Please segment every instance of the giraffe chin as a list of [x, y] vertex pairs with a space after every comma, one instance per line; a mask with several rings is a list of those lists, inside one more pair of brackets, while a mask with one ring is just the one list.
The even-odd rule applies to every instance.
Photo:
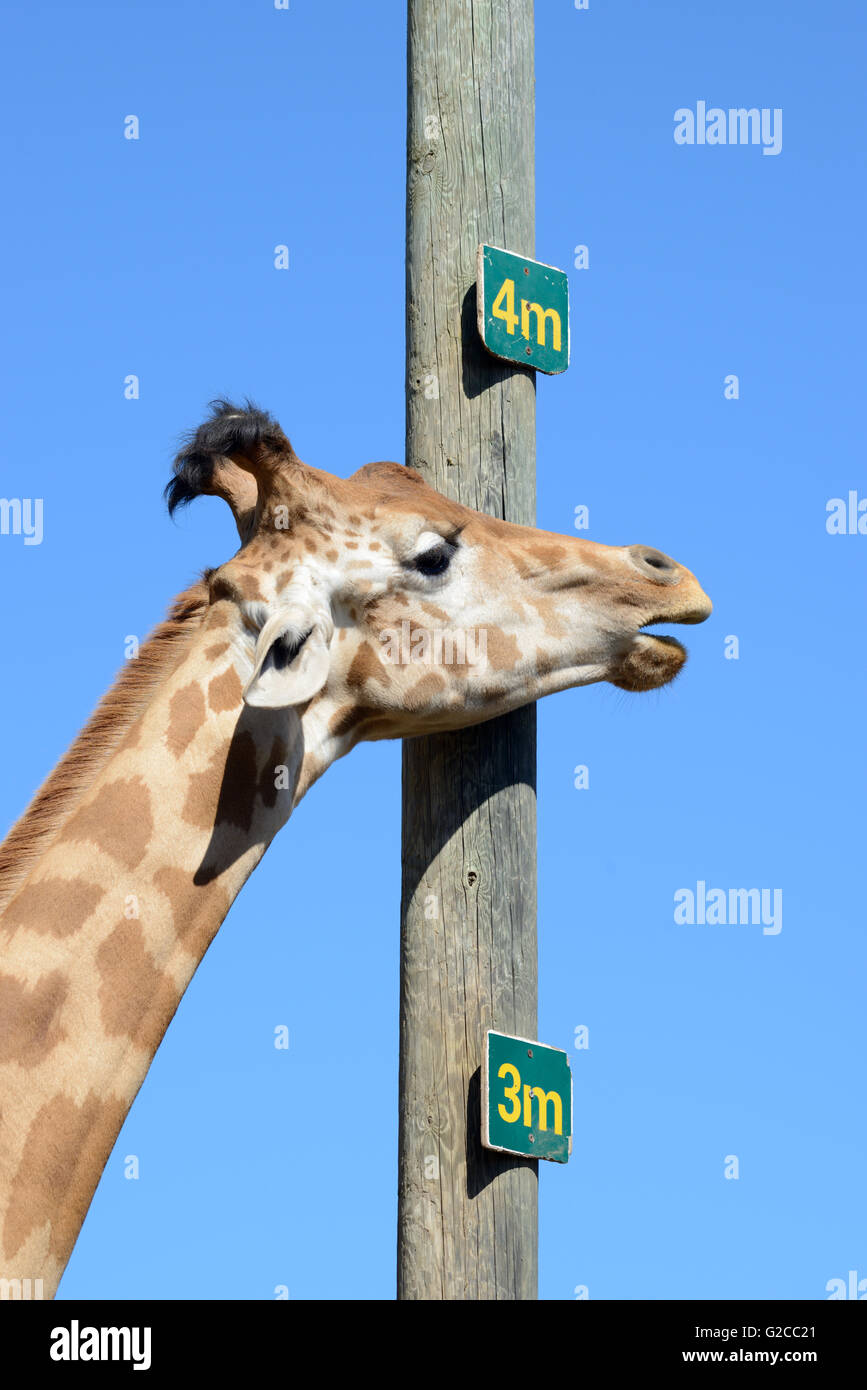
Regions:
[[632, 692], [641, 692], [659, 688], [671, 682], [682, 668], [687, 658], [687, 652], [684, 646], [673, 637], [639, 632], [633, 645], [616, 667], [609, 679], [617, 688]]

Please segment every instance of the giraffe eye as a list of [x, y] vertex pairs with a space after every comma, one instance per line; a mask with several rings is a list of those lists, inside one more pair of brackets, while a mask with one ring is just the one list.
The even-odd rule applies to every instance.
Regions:
[[446, 572], [457, 547], [453, 542], [443, 540], [443, 542], [418, 556], [411, 563], [412, 567], [420, 573], [426, 576], [436, 576]]

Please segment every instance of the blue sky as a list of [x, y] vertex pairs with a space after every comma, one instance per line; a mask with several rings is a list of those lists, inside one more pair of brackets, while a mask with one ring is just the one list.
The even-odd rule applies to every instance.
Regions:
[[[613, 3], [540, 0], [536, 7], [537, 257], [571, 271], [572, 366], [538, 387], [538, 525], [569, 533], [577, 505], [588, 505], [592, 540], [656, 545], [693, 569], [716, 604], [712, 621], [689, 632], [690, 662], [674, 687], [637, 697], [601, 685], [559, 695], [539, 705], [539, 1038], [573, 1050], [576, 1143], [569, 1166], [541, 1165], [540, 1296], [593, 1298], [824, 1298], [829, 1279], [867, 1273], [864, 1182], [863, 629], [866, 535], [828, 535], [828, 499], [867, 494], [863, 452], [864, 9], [852, 2]], [[0, 535], [4, 749], [0, 825], [12, 823], [122, 664], [126, 636], [146, 634], [177, 590], [236, 548], [233, 523], [220, 502], [206, 499], [170, 523], [160, 497], [180, 432], [200, 422], [213, 395], [250, 396], [278, 417], [304, 460], [344, 476], [374, 458], [404, 459], [404, 4], [175, 3], [6, 5], [3, 433], [1, 495], [45, 499], [42, 544]], [[393, 1298], [396, 1200], [400, 747], [380, 743], [357, 749], [314, 788], [245, 888], [194, 978], [123, 1129], [60, 1288], [61, 1297], [269, 1298], [284, 1284], [293, 1298]], [[697, 104], [783, 109], [783, 151], [674, 144], [674, 111]], [[782, 929], [674, 923], [674, 893], [698, 884], [783, 890]], [[311, 1118], [322, 1090], [331, 1095], [325, 1137]], [[139, 115], [140, 140], [122, 138], [126, 115]], [[278, 243], [289, 245], [289, 271], [272, 268]], [[124, 378], [140, 377], [140, 400], [124, 399]], [[572, 267], [576, 245], [589, 246], [589, 270]], [[278, 1024], [290, 1028], [289, 1051], [273, 1049]], [[138, 1155], [140, 1179], [124, 1178], [125, 1155]], [[739, 376], [740, 399], [723, 398], [729, 373]], [[577, 1026], [589, 1027], [589, 1049], [571, 1047]], [[576, 765], [589, 767], [589, 789], [575, 790]], [[738, 1156], [740, 1177], [724, 1178], [727, 1155]]]

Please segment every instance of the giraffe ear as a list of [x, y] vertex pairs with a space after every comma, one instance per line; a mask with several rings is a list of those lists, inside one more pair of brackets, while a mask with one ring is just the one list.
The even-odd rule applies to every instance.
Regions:
[[265, 708], [286, 708], [304, 703], [312, 698], [326, 683], [330, 667], [329, 645], [333, 631], [333, 622], [327, 612], [297, 607], [282, 609], [268, 620], [260, 633], [256, 647], [253, 673], [243, 693], [244, 702], [249, 706]]

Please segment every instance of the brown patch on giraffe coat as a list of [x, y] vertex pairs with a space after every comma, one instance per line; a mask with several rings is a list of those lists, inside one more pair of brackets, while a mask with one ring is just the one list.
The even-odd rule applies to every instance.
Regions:
[[[169, 866], [163, 866], [153, 875], [153, 884], [169, 900], [174, 927], [179, 943], [198, 959], [202, 957], [231, 906], [232, 899], [226, 891], [211, 885], [207, 887], [197, 886], [191, 873]], [[218, 900], [216, 894], [223, 894]]]
[[449, 614], [434, 604], [427, 602], [422, 602], [421, 608], [424, 613], [438, 621], [449, 624], [451, 620]]
[[230, 666], [225, 672], [211, 680], [208, 687], [208, 703], [212, 711], [218, 713], [239, 708], [242, 703], [242, 687], [240, 678], [234, 666]]
[[325, 557], [331, 564], [337, 563], [339, 556], [338, 550], [330, 549], [325, 552]]
[[294, 573], [294, 568], [288, 568], [280, 572], [276, 577], [276, 585], [281, 588], [287, 586], [292, 580]]
[[27, 928], [38, 933], [65, 936], [79, 930], [90, 917], [105, 894], [103, 888], [79, 878], [71, 879], [54, 878], [26, 885], [9, 904], [2, 919], [4, 929]]
[[318, 551], [318, 544], [312, 537], [304, 537], [303, 543], [305, 548], [309, 553], [313, 554]]
[[565, 561], [569, 560], [569, 551], [567, 547], [552, 541], [538, 540], [525, 547], [511, 549], [505, 554], [521, 579], [538, 575], [542, 571], [554, 571]]
[[436, 695], [446, 688], [447, 683], [442, 674], [433, 672], [424, 676], [407, 691], [405, 698], [405, 707], [411, 711], [418, 711], [426, 707]]
[[152, 882], [169, 900], [173, 913], [175, 929], [180, 936], [183, 932], [181, 921], [182, 911], [189, 894], [196, 892], [191, 875], [182, 869], [170, 866], [163, 866], [154, 872]]
[[558, 668], [559, 662], [556, 653], [546, 651], [542, 648], [537, 646], [535, 653], [535, 674], [540, 677], [546, 676]]
[[39, 1063], [65, 1035], [59, 1024], [59, 1016], [69, 988], [69, 981], [61, 971], [56, 971], [39, 979], [31, 989], [23, 982], [11, 976], [0, 976], [0, 1062], [15, 1061], [26, 1068]]
[[194, 681], [176, 691], [171, 698], [169, 705], [169, 722], [166, 734], [166, 743], [169, 750], [175, 758], [180, 758], [189, 746], [205, 719], [206, 713], [204, 695], [198, 682]]
[[400, 615], [395, 611], [398, 606], [395, 602], [396, 596], [387, 592], [377, 594], [365, 601], [363, 609], [363, 620], [369, 629], [375, 630], [377, 634], [377, 640], [382, 640], [380, 635], [383, 628], [398, 625], [401, 620]]
[[236, 587], [242, 598], [248, 601], [264, 601], [264, 595], [255, 574], [245, 570], [239, 570], [233, 577]]
[[487, 627], [486, 649], [488, 666], [496, 670], [511, 670], [517, 665], [521, 658], [521, 653], [516, 637], [512, 634], [505, 634], [499, 628]]
[[329, 732], [339, 737], [355, 730], [368, 736], [378, 729], [380, 737], [388, 737], [395, 733], [394, 718], [375, 706], [363, 706], [347, 704], [337, 709], [329, 721]]
[[148, 787], [140, 776], [111, 782], [100, 790], [93, 802], [75, 813], [61, 833], [60, 840], [84, 841], [92, 843], [129, 869], [135, 868], [143, 859], [153, 831], [153, 821]]
[[345, 542], [345, 548], [348, 550], [357, 550], [359, 547], [359, 541], [349, 541], [349, 540]]
[[338, 708], [331, 717], [328, 724], [329, 732], [338, 737], [350, 732], [365, 715], [364, 708], [353, 704], [347, 704]]
[[368, 641], [362, 641], [355, 654], [346, 677], [347, 685], [351, 688], [359, 688], [368, 680], [376, 680], [385, 686], [390, 685], [390, 678], [386, 672], [375, 648]]
[[534, 545], [535, 554], [548, 568], [555, 568], [563, 561], [569, 558], [569, 550], [565, 545], [555, 542], [541, 542]]
[[[154, 1036], [161, 1037], [170, 1020], [178, 1001], [177, 987], [154, 962], [146, 949], [143, 930], [138, 920], [122, 919], [100, 946], [96, 955], [96, 963], [100, 976], [99, 997], [102, 1023], [107, 1036], [132, 1036], [144, 1043]], [[154, 1028], [158, 1022], [162, 1024], [160, 1032], [155, 1035]], [[142, 1026], [146, 1019], [149, 1023], [142, 1037]]]
[[197, 829], [210, 830], [214, 827], [216, 806], [219, 798], [219, 790], [225, 765], [225, 751], [218, 750], [202, 772], [193, 773], [190, 777], [182, 813], [183, 821]]
[[558, 603], [553, 597], [531, 598], [527, 597], [525, 601], [538, 613], [542, 621], [546, 635], [555, 637], [568, 636], [568, 629], [559, 610]]
[[251, 828], [257, 792], [257, 763], [255, 742], [249, 731], [236, 732], [227, 749], [217, 751], [205, 771], [191, 776], [182, 814], [187, 824], [209, 831], [219, 824], [233, 825], [247, 833]]
[[230, 615], [228, 610], [219, 605], [211, 608], [206, 621], [206, 625], [208, 629], [217, 629], [227, 627], [230, 622]]
[[2, 1244], [8, 1258], [13, 1258], [28, 1237], [51, 1217], [49, 1253], [64, 1265], [79, 1233], [98, 1181], [127, 1113], [130, 1101], [111, 1098], [105, 1100], [91, 1092], [80, 1106], [63, 1094], [52, 1097], [37, 1113], [26, 1136], [18, 1167], [10, 1186], [10, 1199], [4, 1224]]
[[210, 660], [216, 660], [230, 650], [231, 646], [231, 642], [225, 641], [214, 644], [205, 649], [205, 656]]

